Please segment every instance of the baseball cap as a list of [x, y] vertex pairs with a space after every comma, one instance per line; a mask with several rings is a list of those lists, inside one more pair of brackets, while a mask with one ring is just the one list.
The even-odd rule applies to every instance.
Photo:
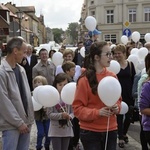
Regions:
[[96, 29], [93, 31], [89, 31], [88, 34], [90, 36], [102, 34], [100, 33], [102, 32]]

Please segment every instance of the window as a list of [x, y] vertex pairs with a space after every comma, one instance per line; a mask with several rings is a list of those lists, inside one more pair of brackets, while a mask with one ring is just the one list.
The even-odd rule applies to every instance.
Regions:
[[107, 23], [114, 23], [114, 11], [112, 10], [107, 10]]
[[95, 11], [91, 11], [91, 16], [95, 16]]
[[92, 6], [94, 4], [94, 0], [92, 0], [91, 3]]
[[149, 22], [150, 20], [150, 8], [144, 8], [144, 20], [145, 22]]
[[132, 8], [128, 10], [129, 18], [129, 22], [136, 22], [136, 9], [134, 8]]
[[108, 35], [104, 35], [105, 41], [110, 41], [115, 44], [117, 42], [116, 39], [116, 34], [106, 34]]

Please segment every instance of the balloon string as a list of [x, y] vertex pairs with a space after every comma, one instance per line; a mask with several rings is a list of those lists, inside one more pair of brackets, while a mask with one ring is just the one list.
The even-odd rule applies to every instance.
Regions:
[[[65, 110], [59, 102], [59, 104], [60, 106], [63, 111], [63, 112], [67, 112]], [[70, 125], [73, 126], [71, 121], [69, 120]]]
[[[110, 120], [110, 116], [108, 117], [107, 126], [106, 138], [105, 143], [105, 150], [107, 149], [107, 145], [108, 137], [108, 132]], [[109, 111], [110, 113], [110, 108]]]

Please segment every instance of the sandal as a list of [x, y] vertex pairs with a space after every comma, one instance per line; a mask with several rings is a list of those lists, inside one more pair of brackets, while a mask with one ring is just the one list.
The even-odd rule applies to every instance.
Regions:
[[123, 140], [119, 140], [118, 146], [121, 148], [124, 148], [124, 141]]
[[128, 137], [126, 136], [124, 136], [124, 139], [125, 143], [128, 143], [129, 141]]

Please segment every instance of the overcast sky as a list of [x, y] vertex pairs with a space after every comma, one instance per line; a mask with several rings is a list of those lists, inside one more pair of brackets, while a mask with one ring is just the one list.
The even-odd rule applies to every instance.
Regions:
[[64, 30], [66, 30], [68, 26], [68, 23], [74, 22], [78, 22], [80, 18], [81, 11], [82, 5], [84, 1], [85, 0], [0, 0], [0, 3], [4, 3], [11, 2], [17, 6], [35, 6], [36, 14], [39, 18], [40, 13], [44, 15], [45, 25], [46, 27], [55, 28], [61, 28]]

